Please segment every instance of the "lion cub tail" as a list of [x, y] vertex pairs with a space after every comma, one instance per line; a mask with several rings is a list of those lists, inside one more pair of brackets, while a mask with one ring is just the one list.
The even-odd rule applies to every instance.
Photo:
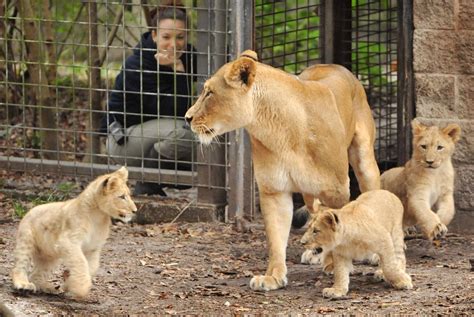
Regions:
[[300, 228], [304, 226], [308, 220], [309, 218], [309, 212], [305, 205], [303, 205], [303, 206], [297, 209], [293, 212], [292, 225], [292, 227], [296, 228]]

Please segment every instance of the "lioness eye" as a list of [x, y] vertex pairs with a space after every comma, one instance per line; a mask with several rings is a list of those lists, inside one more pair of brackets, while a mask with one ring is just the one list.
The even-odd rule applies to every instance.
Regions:
[[427, 147], [427, 146], [423, 144], [419, 146], [423, 149], [426, 149]]
[[126, 197], [125, 195], [123, 195], [119, 196], [120, 199], [124, 199], [125, 201]]
[[316, 234], [320, 231], [318, 229], [314, 228], [313, 231], [314, 234]]
[[444, 146], [439, 145], [438, 147], [437, 145], [437, 150], [440, 151], [444, 149]]
[[213, 92], [210, 90], [208, 90], [205, 96], [205, 98], [210, 97], [208, 96], [212, 95]]

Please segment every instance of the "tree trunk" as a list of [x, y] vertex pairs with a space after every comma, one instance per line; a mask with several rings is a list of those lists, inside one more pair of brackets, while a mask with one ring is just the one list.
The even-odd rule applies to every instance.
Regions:
[[100, 154], [100, 141], [99, 136], [97, 133], [99, 127], [102, 114], [101, 99], [101, 94], [100, 90], [101, 86], [100, 73], [100, 59], [98, 45], [98, 28], [97, 5], [94, 1], [88, 2], [89, 24], [89, 88], [89, 107], [88, 134], [86, 150], [86, 154], [84, 158], [84, 162], [99, 162], [99, 158], [97, 154]]
[[45, 67], [44, 48], [39, 39], [42, 39], [41, 30], [35, 20], [34, 12], [30, 0], [18, 0], [18, 6], [19, 14], [22, 19], [22, 23], [24, 34], [25, 45], [27, 49], [27, 65], [33, 90], [37, 100], [40, 117], [40, 129], [42, 146], [41, 153], [44, 158], [49, 159], [60, 159], [60, 150], [57, 127], [57, 112], [55, 99], [48, 88], [48, 74]]

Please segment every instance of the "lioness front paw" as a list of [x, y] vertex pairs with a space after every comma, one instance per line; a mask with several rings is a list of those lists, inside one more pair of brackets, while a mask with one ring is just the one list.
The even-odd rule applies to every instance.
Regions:
[[324, 288], [322, 292], [323, 293], [323, 297], [332, 298], [339, 298], [343, 297], [347, 294], [348, 290], [335, 288]]
[[37, 288], [35, 284], [28, 281], [22, 281], [20, 282], [16, 282], [14, 283], [14, 287], [17, 291], [22, 292], [36, 292], [37, 290]]
[[255, 276], [251, 279], [250, 283], [250, 287], [252, 290], [259, 291], [267, 291], [274, 290], [285, 287], [287, 284], [287, 280], [286, 276], [280, 279], [278, 279], [272, 276], [260, 275], [259, 276]]
[[429, 232], [428, 236], [430, 240], [438, 240], [444, 237], [446, 234], [448, 230], [446, 226], [442, 223], [438, 223], [431, 232]]
[[315, 254], [313, 250], [308, 249], [304, 251], [301, 257], [301, 263], [304, 264], [320, 264], [322, 260], [321, 259], [321, 254]]
[[395, 288], [400, 289], [404, 289], [408, 290], [413, 288], [413, 286], [411, 278], [408, 274], [404, 273], [403, 272], [402, 278], [399, 280], [392, 283]]

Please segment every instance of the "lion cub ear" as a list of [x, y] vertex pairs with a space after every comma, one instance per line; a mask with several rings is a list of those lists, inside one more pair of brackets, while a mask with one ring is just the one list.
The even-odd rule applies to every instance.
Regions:
[[123, 183], [123, 179], [120, 177], [115, 176], [117, 175], [113, 175], [108, 177], [102, 182], [102, 187], [105, 192], [109, 191], [113, 191], [114, 189], [119, 188], [122, 183]]
[[123, 180], [127, 180], [128, 178], [128, 171], [126, 167], [124, 166], [122, 166], [122, 167], [113, 173], [113, 174], [118, 176], [122, 178]]
[[251, 51], [245, 51], [240, 57], [231, 64], [229, 68], [224, 75], [224, 79], [228, 85], [234, 88], [239, 88], [243, 87], [248, 90], [252, 85], [254, 81], [256, 72], [256, 66], [257, 56], [255, 52]]
[[322, 217], [322, 221], [332, 229], [330, 230], [336, 231], [336, 228], [339, 223], [339, 219], [337, 215], [332, 211], [331, 210], [328, 210], [324, 211], [321, 217]]
[[455, 124], [450, 124], [443, 128], [442, 131], [443, 133], [450, 137], [453, 141], [455, 144], [458, 140], [459, 141], [461, 133], [461, 129], [459, 125]]
[[426, 126], [421, 123], [416, 119], [413, 119], [411, 123], [412, 130], [414, 135], [418, 135], [419, 134], [425, 130], [426, 130], [427, 126]]

